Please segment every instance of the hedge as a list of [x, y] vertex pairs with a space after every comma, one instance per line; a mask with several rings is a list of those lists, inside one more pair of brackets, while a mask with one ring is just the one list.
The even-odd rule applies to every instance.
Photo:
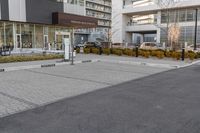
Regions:
[[0, 63], [4, 63], [19, 62], [34, 61], [43, 60], [56, 59], [60, 59], [65, 57], [63, 55], [55, 54], [49, 54], [47, 55], [35, 55], [19, 56], [13, 56], [15, 55], [11, 56], [0, 56]]
[[[172, 58], [176, 60], [180, 60], [181, 58], [181, 52], [173, 51], [157, 50], [151, 50], [139, 49], [138, 54], [139, 52], [139, 56], [147, 58], [152, 57], [156, 57], [160, 59], [165, 58]], [[130, 56], [136, 56], [136, 51], [135, 49], [131, 49], [125, 48], [127, 49], [115, 48], [106, 48], [102, 49], [103, 54], [107, 55], [111, 55], [110, 54], [121, 56], [123, 55]], [[185, 52], [185, 58], [187, 58], [191, 60], [193, 60], [199, 58], [200, 58], [200, 53], [195, 53], [191, 51], [187, 51], [189, 52]], [[90, 53], [99, 54], [99, 49], [95, 48], [85, 48], [84, 51], [84, 53], [88, 54]]]

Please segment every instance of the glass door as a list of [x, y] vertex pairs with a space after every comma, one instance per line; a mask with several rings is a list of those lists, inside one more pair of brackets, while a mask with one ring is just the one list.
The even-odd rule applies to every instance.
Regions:
[[62, 49], [62, 44], [63, 36], [61, 35], [56, 35], [56, 43], [57, 47], [56, 45], [57, 50], [62, 50], [63, 48]]
[[16, 34], [16, 46], [17, 48], [21, 48], [22, 41], [21, 40], [21, 34]]
[[63, 33], [56, 33], [56, 37], [55, 35], [56, 41], [56, 47], [55, 45], [56, 49], [57, 50], [64, 50], [63, 41], [64, 38], [70, 38], [70, 33], [66, 32], [61, 32]]
[[48, 42], [49, 44], [48, 39], [48, 35], [44, 35], [44, 46], [45, 50], [49, 49]]

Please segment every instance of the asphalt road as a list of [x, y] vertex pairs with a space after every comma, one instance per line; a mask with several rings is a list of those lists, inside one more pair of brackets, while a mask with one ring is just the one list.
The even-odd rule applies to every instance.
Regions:
[[0, 133], [199, 133], [200, 131], [200, 65], [195, 65], [190, 67], [161, 73], [117, 85], [85, 94], [70, 98], [45, 106], [24, 112], [6, 117], [0, 119]]

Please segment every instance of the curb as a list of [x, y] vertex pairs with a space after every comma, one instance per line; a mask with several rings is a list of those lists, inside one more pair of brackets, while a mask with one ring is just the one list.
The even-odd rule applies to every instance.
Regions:
[[[187, 67], [191, 66], [195, 64], [200, 63], [200, 60], [193, 62], [192, 63], [181, 66], [179, 65], [160, 64], [152, 63], [142, 62], [126, 61], [113, 60], [99, 59], [94, 59], [92, 60], [86, 60], [78, 61], [74, 61], [74, 64], [82, 64], [87, 63], [102, 62], [113, 63], [124, 64], [131, 65], [146, 66], [162, 68], [175, 69]], [[23, 70], [39, 68], [47, 68], [59, 66], [65, 65], [69, 65], [72, 63], [70, 62], [62, 62], [60, 63], [41, 64], [35, 65], [24, 66], [10, 67], [4, 68], [0, 68], [0, 73], [5, 72], [15, 71], [19, 70]]]
[[[42, 64], [34, 65], [24, 66], [10, 67], [4, 68], [0, 68], [0, 73], [5, 72], [15, 71], [22, 70], [32, 69], [39, 68], [47, 68], [59, 66], [65, 65], [69, 65], [72, 63], [70, 62], [62, 62], [60, 63], [55, 63], [51, 64], [53, 63], [49, 64], [48, 63], [46, 64]], [[99, 62], [99, 60], [85, 60], [81, 61], [74, 61], [74, 64], [88, 63]]]
[[187, 67], [200, 63], [200, 60], [196, 60], [198, 61], [195, 61], [189, 64], [181, 66], [179, 66], [179, 68], [183, 68]]
[[124, 64], [132, 65], [147, 66], [153, 67], [164, 68], [174, 68], [175, 69], [181, 67], [177, 65], [162, 64], [149, 63], [145, 62], [138, 62], [128, 61], [124, 61], [110, 60], [100, 60], [103, 62], [113, 63]]

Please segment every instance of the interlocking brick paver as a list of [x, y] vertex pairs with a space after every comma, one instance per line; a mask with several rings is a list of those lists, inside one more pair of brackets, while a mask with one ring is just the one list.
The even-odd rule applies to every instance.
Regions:
[[[31, 69], [27, 70], [23, 70], [1, 73], [0, 80], [0, 94], [1, 100], [0, 111], [0, 115], [10, 114], [49, 103], [54, 102], [61, 99], [70, 97], [93, 91], [113, 85], [139, 78], [167, 70], [169, 69], [164, 68], [158, 68], [143, 66], [136, 66], [132, 65], [111, 63], [99, 62], [93, 63], [86, 63], [73, 65], [65, 65], [49, 68]], [[1, 95], [1, 93], [4, 94], [6, 95]]]

